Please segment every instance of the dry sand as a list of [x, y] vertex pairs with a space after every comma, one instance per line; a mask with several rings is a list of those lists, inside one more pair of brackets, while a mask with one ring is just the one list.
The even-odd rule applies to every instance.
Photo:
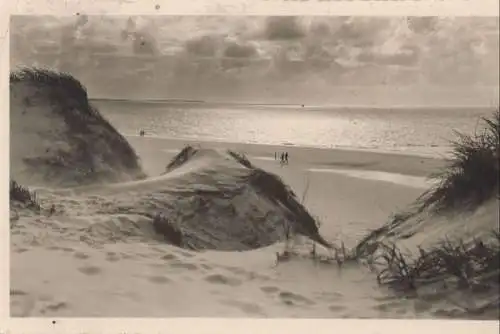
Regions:
[[[166, 165], [186, 142], [142, 137], [128, 137], [129, 141], [141, 158], [144, 170], [151, 176], [150, 181], [76, 191], [39, 190], [41, 205], [56, 202], [66, 213], [50, 217], [21, 214], [11, 231], [11, 316], [145, 317], [324, 317], [405, 318], [451, 316], [455, 310], [446, 300], [407, 300], [377, 286], [374, 275], [361, 266], [351, 265], [339, 269], [336, 265], [299, 257], [276, 266], [275, 253], [283, 250], [283, 243], [245, 252], [190, 251], [171, 246], [155, 239], [153, 231], [144, 228], [144, 217], [130, 212], [112, 214], [91, 210], [96, 201], [106, 206], [105, 197], [111, 195], [133, 202], [137, 200], [137, 188], [158, 187], [166, 181], [153, 177], [162, 173]], [[336, 244], [341, 240], [351, 247], [369, 231], [383, 224], [391, 214], [404, 208], [422, 192], [422, 177], [441, 165], [442, 161], [420, 157], [349, 151], [212, 143], [199, 143], [208, 148], [230, 148], [245, 152], [252, 162], [270, 172], [278, 174], [300, 196], [308, 188], [305, 206], [323, 222], [320, 233]], [[274, 151], [288, 150], [291, 164], [281, 167], [274, 159]], [[306, 241], [298, 239], [296, 248], [306, 253], [310, 250]], [[327, 173], [310, 170], [337, 168], [337, 173]], [[346, 175], [346, 169], [358, 171], [356, 175]], [[391, 174], [375, 174], [371, 172], [399, 173], [391, 179]], [[406, 179], [400, 175], [413, 176]]]

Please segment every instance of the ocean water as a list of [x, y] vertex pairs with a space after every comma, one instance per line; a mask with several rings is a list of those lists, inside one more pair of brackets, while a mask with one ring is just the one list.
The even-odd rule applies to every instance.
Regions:
[[116, 100], [92, 100], [93, 104], [98, 107], [102, 114], [121, 132], [126, 135], [137, 135], [140, 129], [144, 129], [147, 135], [183, 139], [193, 139], [245, 143], [306, 146], [310, 147], [360, 149], [387, 151], [396, 151], [412, 154], [439, 156], [445, 155], [449, 151], [450, 143], [455, 137], [453, 131], [471, 133], [481, 130], [480, 117], [491, 115], [493, 108], [398, 108], [338, 107], [332, 108], [272, 105], [246, 105], [187, 102], [151, 102]]

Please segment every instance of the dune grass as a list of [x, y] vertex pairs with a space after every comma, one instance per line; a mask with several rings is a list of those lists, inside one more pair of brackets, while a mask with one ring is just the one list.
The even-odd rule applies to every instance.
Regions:
[[246, 156], [244, 153], [242, 153], [230, 150], [227, 150], [227, 153], [232, 157], [238, 162], [245, 167], [250, 169], [254, 169], [256, 168], [250, 161]]
[[10, 202], [14, 201], [26, 205], [26, 207], [34, 209], [40, 212], [41, 207], [37, 199], [36, 193], [31, 191], [27, 188], [19, 184], [14, 180], [10, 180]]
[[45, 68], [33, 67], [26, 67], [10, 73], [10, 83], [23, 82], [30, 82], [43, 84], [49, 87], [59, 89], [76, 101], [80, 102], [82, 106], [87, 107], [86, 109], [89, 113], [92, 112], [90, 108], [88, 108], [88, 101], [87, 91], [83, 84], [69, 73], [59, 72]]
[[187, 161], [194, 155], [195, 155], [197, 151], [194, 147], [190, 145], [186, 145], [169, 163], [165, 168], [165, 172], [169, 172], [185, 163]]
[[500, 259], [500, 235], [498, 230], [494, 230], [489, 237], [482, 240], [476, 239], [467, 242], [463, 240], [450, 241], [446, 238], [433, 247], [427, 250], [420, 248], [417, 256], [403, 253], [395, 244], [379, 243], [378, 254], [374, 256], [373, 266], [377, 272], [377, 279], [380, 285], [388, 285], [403, 291], [413, 291], [423, 286], [439, 281], [443, 282], [449, 287], [454, 287], [458, 289], [491, 290], [495, 287], [497, 288], [500, 277], [499, 263]]
[[152, 222], [155, 232], [163, 236], [164, 240], [169, 244], [179, 247], [184, 247], [184, 241], [183, 234], [179, 226], [174, 223], [167, 217], [163, 215], [159, 214], [155, 214], [152, 218]]
[[431, 175], [431, 178], [437, 181], [437, 185], [423, 193], [418, 200], [422, 209], [430, 208], [437, 212], [453, 210], [474, 208], [494, 196], [498, 196], [499, 185], [500, 129], [500, 111], [496, 109], [491, 118], [482, 118], [484, 125], [482, 131], [470, 135], [456, 132], [457, 139], [452, 142], [452, 156], [447, 162], [445, 168]]

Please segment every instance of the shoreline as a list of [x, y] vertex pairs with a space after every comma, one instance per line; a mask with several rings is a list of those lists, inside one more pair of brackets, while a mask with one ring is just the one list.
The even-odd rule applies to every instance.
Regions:
[[[158, 150], [159, 146], [165, 155], [171, 157], [176, 150], [180, 150], [187, 145], [195, 145], [215, 149], [232, 149], [263, 160], [274, 160], [274, 152], [289, 151], [291, 164], [299, 165], [306, 169], [311, 168], [316, 168], [346, 170], [361, 170], [369, 172], [383, 172], [418, 177], [426, 177], [438, 169], [444, 167], [445, 163], [444, 158], [419, 155], [406, 152], [349, 148], [329, 148], [286, 145], [245, 143], [189, 138], [173, 138], [153, 136], [146, 136], [142, 137], [138, 135], [123, 134], [132, 146], [140, 151], [152, 149]], [[165, 160], [162, 169], [169, 160]]]

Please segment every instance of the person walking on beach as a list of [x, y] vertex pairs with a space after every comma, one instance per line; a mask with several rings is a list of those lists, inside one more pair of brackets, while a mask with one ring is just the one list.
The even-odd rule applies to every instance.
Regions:
[[284, 158], [286, 163], [287, 165], [289, 161], [288, 160], [288, 152], [285, 152]]
[[285, 155], [283, 151], [280, 156], [280, 164], [283, 165], [285, 160]]

